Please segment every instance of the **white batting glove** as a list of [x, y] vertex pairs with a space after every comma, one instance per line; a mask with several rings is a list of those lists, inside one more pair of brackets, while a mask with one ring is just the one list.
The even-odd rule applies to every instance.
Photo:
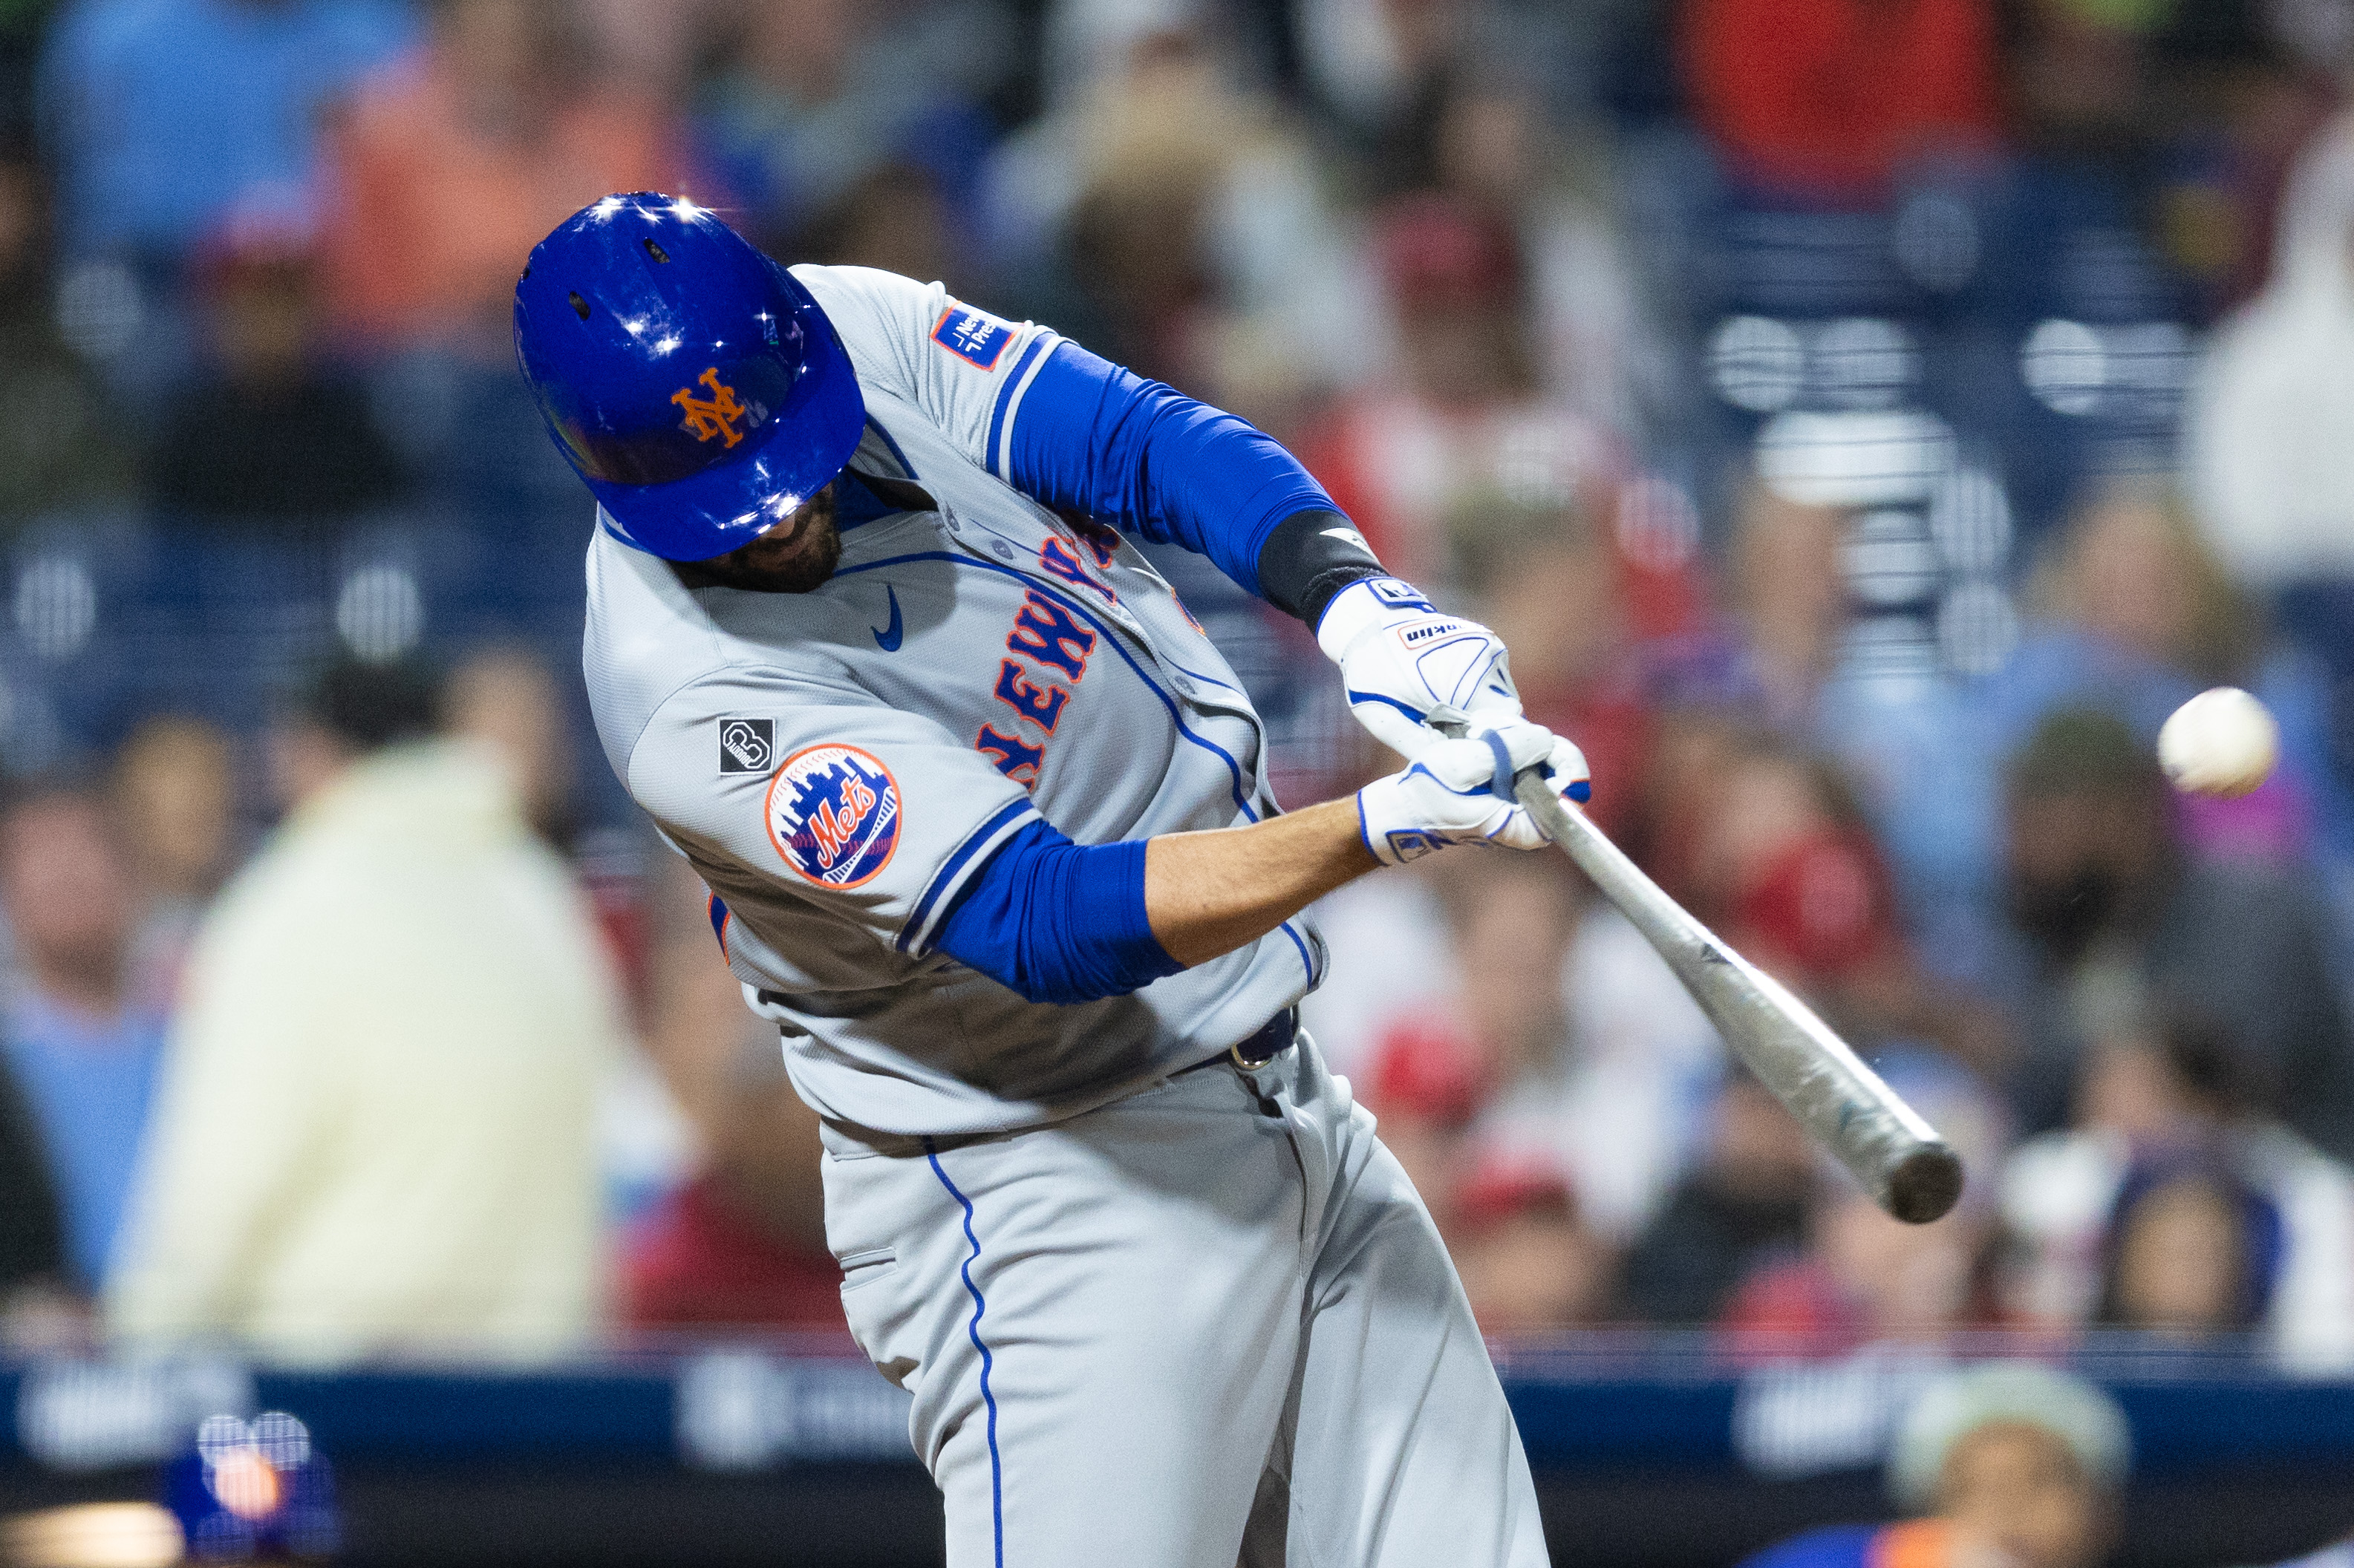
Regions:
[[1522, 707], [1508, 670], [1505, 645], [1488, 629], [1469, 620], [1440, 614], [1419, 590], [1395, 577], [1371, 577], [1351, 583], [1331, 599], [1320, 620], [1316, 634], [1322, 652], [1340, 667], [1352, 713], [1378, 740], [1406, 758], [1416, 757], [1433, 743], [1432, 726], [1449, 725], [1476, 728], [1521, 718]]
[[1524, 850], [1541, 847], [1547, 841], [1514, 797], [1514, 778], [1520, 770], [1542, 762], [1555, 789], [1569, 800], [1582, 802], [1591, 794], [1586, 763], [1578, 747], [1538, 726], [1517, 718], [1455, 740], [1426, 734], [1418, 758], [1401, 772], [1373, 781], [1357, 793], [1362, 837], [1369, 849], [1384, 864], [1400, 864], [1454, 843], [1481, 842]]

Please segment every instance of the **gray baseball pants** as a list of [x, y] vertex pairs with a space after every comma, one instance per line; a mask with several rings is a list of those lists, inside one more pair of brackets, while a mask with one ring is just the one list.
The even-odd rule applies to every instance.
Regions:
[[1222, 1063], [1184, 1073], [1102, 1108], [1044, 1128], [930, 1144], [828, 1131], [825, 1187], [828, 1237], [845, 1271], [843, 1298], [853, 1333], [885, 1375], [914, 1393], [910, 1436], [945, 1497], [949, 1568], [1542, 1568], [1547, 1561], [1530, 1472], [1511, 1413], [1440, 1238], [1401, 1169], [1304, 1033], [1292, 1050], [1251, 1074]]

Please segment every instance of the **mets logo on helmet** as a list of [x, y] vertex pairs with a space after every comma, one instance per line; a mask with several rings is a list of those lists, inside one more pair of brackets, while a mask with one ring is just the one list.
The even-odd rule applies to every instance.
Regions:
[[894, 777], [877, 758], [857, 747], [828, 744], [807, 747], [789, 757], [773, 776], [766, 800], [767, 828], [771, 842], [787, 864], [803, 878], [824, 888], [849, 889], [863, 885], [883, 871], [896, 849], [901, 826], [901, 798]]
[[716, 366], [703, 372], [698, 382], [712, 391], [708, 398], [695, 397], [692, 387], [680, 387], [670, 399], [684, 410], [682, 427], [693, 433], [700, 443], [722, 437], [726, 447], [731, 448], [742, 440], [744, 432], [735, 428], [734, 421], [744, 418], [748, 411], [738, 400], [734, 388], [720, 382]]

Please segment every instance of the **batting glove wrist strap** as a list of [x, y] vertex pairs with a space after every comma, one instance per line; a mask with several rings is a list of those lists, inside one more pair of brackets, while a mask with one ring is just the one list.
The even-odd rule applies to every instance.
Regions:
[[1316, 625], [1316, 635], [1320, 647], [1332, 662], [1341, 663], [1354, 639], [1368, 630], [1413, 614], [1436, 615], [1435, 606], [1419, 589], [1397, 577], [1368, 577], [1346, 586], [1330, 600]]
[[1521, 717], [1521, 705], [1509, 673], [1504, 646], [1487, 627], [1439, 612], [1420, 591], [1395, 577], [1369, 577], [1347, 586], [1332, 599], [1317, 629], [1320, 647], [1339, 664], [1352, 713], [1378, 740], [1411, 758], [1433, 742], [1435, 727], [1491, 726]]

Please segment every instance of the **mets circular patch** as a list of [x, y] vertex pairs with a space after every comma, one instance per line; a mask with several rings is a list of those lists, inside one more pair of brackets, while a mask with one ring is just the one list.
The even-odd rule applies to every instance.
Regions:
[[788, 758], [774, 774], [765, 800], [768, 832], [779, 855], [801, 877], [823, 888], [858, 888], [882, 872], [896, 848], [901, 824], [901, 800], [894, 777], [877, 758], [856, 747], [829, 744], [807, 747]]

